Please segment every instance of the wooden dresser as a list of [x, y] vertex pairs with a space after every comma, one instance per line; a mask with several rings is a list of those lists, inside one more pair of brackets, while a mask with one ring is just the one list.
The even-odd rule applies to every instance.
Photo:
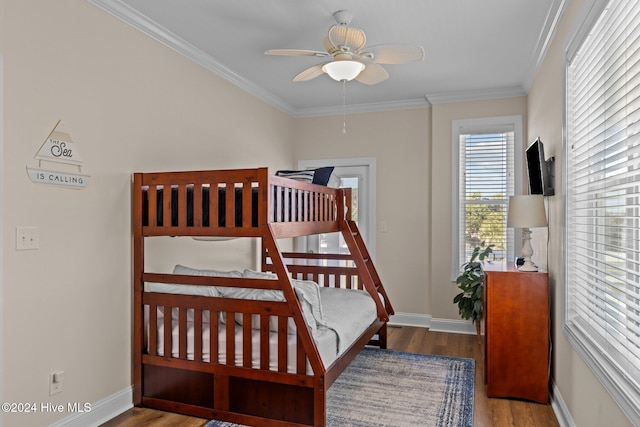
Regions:
[[513, 263], [485, 262], [482, 267], [485, 275], [484, 298], [484, 333], [485, 379], [488, 397], [503, 397], [524, 399], [545, 404], [549, 403], [549, 291], [548, 276], [546, 272], [519, 272]]

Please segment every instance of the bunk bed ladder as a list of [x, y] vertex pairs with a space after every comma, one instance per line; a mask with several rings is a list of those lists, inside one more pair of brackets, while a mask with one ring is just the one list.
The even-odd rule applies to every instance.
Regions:
[[[356, 265], [359, 270], [364, 269], [367, 274], [360, 274], [366, 287], [367, 278], [371, 281], [376, 291], [382, 295], [384, 299], [384, 305], [385, 317], [394, 314], [394, 311], [372, 260], [361, 235], [356, 223], [353, 221], [344, 221], [345, 225], [341, 227], [343, 236]], [[382, 348], [386, 348], [386, 333], [387, 323], [385, 323], [378, 333], [378, 340], [372, 340], [371, 344], [380, 346]]]

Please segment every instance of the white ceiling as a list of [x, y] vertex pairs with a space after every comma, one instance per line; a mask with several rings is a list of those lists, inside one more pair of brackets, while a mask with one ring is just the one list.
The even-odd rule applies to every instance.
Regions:
[[418, 63], [384, 66], [390, 75], [389, 79], [372, 87], [353, 81], [346, 84], [347, 113], [424, 106], [434, 103], [525, 95], [561, 13], [565, 0], [237, 0], [87, 0], [98, 6], [281, 110], [295, 117], [341, 113], [343, 99], [342, 84], [323, 75], [311, 81], [295, 83], [291, 79], [305, 68], [326, 61], [326, 58], [269, 56], [263, 53], [270, 48], [292, 48], [324, 51], [322, 40], [334, 23], [333, 12], [343, 9], [349, 10], [355, 15], [350, 25], [365, 30], [368, 46], [389, 43], [418, 44], [425, 49], [425, 60]]

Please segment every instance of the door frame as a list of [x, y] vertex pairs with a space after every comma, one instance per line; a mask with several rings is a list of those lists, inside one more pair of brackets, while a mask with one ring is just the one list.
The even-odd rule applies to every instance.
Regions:
[[[4, 71], [3, 54], [0, 50], [0, 180], [4, 179], [3, 166], [4, 140], [3, 141], [4, 129]], [[2, 314], [4, 311], [4, 307], [3, 290], [4, 286], [3, 273], [4, 253], [2, 245], [0, 245], [0, 349], [4, 347]], [[3, 195], [2, 188], [0, 185], [0, 242], [4, 242], [3, 231], [4, 218], [2, 213], [3, 203]], [[4, 378], [2, 371], [3, 362], [2, 353], [0, 351], [0, 378]], [[0, 399], [2, 399], [2, 387], [0, 387]], [[0, 427], [2, 426], [2, 418], [0, 415]]]
[[[339, 158], [311, 160], [298, 160], [297, 165], [298, 170], [315, 168], [327, 166], [342, 167], [364, 167], [366, 172], [365, 178], [367, 182], [365, 208], [368, 215], [368, 223], [365, 229], [361, 230], [367, 238], [366, 241], [368, 251], [373, 261], [376, 260], [376, 177], [376, 158], [372, 157], [360, 157], [356, 158]], [[299, 251], [307, 251], [305, 238], [304, 243], [298, 247]]]

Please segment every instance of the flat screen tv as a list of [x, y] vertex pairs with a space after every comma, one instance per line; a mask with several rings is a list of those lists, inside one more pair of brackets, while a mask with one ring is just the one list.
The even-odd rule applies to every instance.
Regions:
[[530, 194], [541, 194], [545, 196], [550, 196], [554, 195], [554, 185], [553, 181], [554, 175], [554, 158], [545, 161], [544, 149], [542, 141], [538, 138], [526, 149], [526, 156], [528, 172]]

